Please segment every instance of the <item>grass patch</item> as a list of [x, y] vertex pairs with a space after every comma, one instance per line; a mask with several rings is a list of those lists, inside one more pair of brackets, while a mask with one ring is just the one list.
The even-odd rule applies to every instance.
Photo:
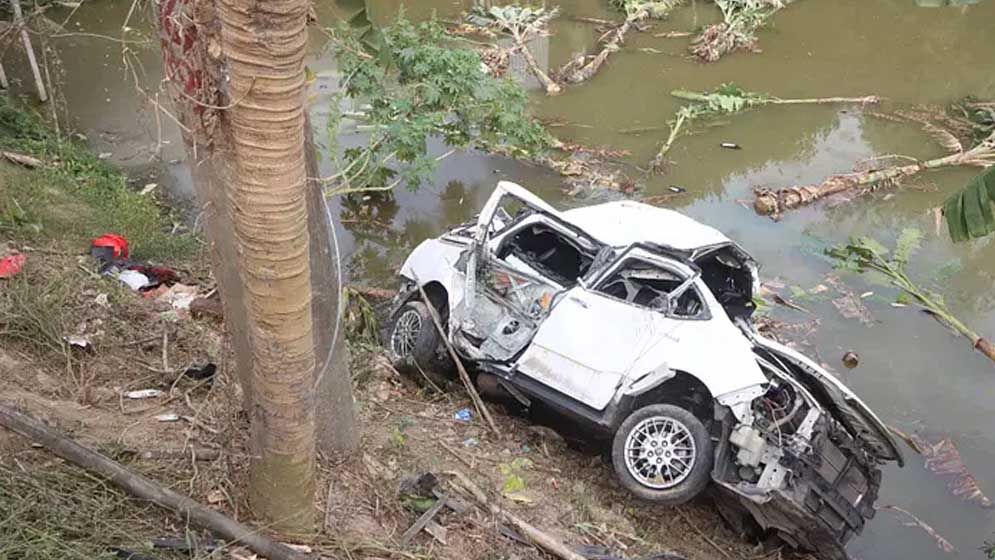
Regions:
[[27, 560], [106, 560], [116, 558], [113, 547], [151, 554], [160, 558], [175, 557], [150, 550], [148, 542], [168, 531], [162, 512], [153, 506], [129, 498], [105, 482], [80, 471], [63, 467], [30, 468], [30, 474], [16, 468], [0, 464], [0, 558]]
[[99, 159], [80, 143], [57, 137], [38, 116], [0, 96], [0, 149], [34, 156], [46, 162], [42, 167], [31, 169], [0, 161], [0, 236], [24, 242], [54, 242], [83, 249], [93, 237], [110, 231], [127, 237], [134, 258], [173, 261], [191, 256], [197, 248], [197, 239], [189, 234], [172, 234], [172, 215], [158, 205], [151, 196], [143, 196], [128, 187], [125, 175], [117, 168]]

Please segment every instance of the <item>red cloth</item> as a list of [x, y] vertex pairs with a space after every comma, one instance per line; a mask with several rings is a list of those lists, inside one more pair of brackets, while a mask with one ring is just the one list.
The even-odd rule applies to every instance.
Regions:
[[91, 247], [108, 247], [112, 249], [114, 259], [127, 259], [129, 254], [127, 240], [122, 236], [115, 234], [104, 234], [94, 239], [91, 243]]
[[0, 278], [9, 278], [19, 273], [24, 263], [27, 259], [27, 256], [23, 254], [13, 254], [0, 259]]

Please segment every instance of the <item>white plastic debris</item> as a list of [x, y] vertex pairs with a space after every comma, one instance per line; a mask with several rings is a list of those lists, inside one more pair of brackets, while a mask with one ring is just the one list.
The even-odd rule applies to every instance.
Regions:
[[176, 422], [180, 420], [180, 416], [175, 413], [166, 413], [155, 416], [155, 419], [160, 422]]
[[69, 346], [86, 350], [91, 347], [91, 342], [87, 338], [80, 336], [68, 336], [62, 338]]
[[124, 396], [129, 399], [137, 400], [154, 398], [158, 398], [164, 394], [161, 390], [155, 389], [144, 389], [142, 390], [138, 390], [126, 392]]
[[198, 286], [179, 284], [175, 284], [161, 294], [158, 299], [168, 302], [175, 309], [179, 309], [184, 310], [189, 309], [191, 303], [198, 295], [199, 290]]
[[104, 293], [100, 293], [94, 298], [94, 303], [102, 307], [108, 307], [109, 305], [108, 294]]
[[149, 278], [145, 275], [139, 272], [131, 270], [125, 270], [118, 273], [117, 278], [131, 288], [131, 289], [136, 291], [148, 285], [149, 283]]

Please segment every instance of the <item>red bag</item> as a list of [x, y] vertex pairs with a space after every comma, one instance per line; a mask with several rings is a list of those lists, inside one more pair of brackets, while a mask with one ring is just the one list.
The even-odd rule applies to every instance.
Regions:
[[127, 259], [129, 254], [127, 240], [122, 236], [115, 234], [104, 234], [94, 239], [91, 243], [91, 248], [110, 248], [113, 259]]

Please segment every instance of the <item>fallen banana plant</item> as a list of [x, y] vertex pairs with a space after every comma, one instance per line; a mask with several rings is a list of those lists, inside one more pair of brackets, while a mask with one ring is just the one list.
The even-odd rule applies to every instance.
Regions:
[[474, 7], [466, 19], [472, 25], [483, 28], [492, 28], [508, 34], [515, 44], [515, 48], [522, 56], [532, 72], [542, 85], [549, 96], [561, 93], [561, 87], [542, 70], [527, 44], [529, 40], [546, 34], [549, 21], [557, 16], [558, 9], [533, 8], [520, 6], [493, 6], [489, 8]]
[[932, 441], [913, 433], [910, 437], [921, 450], [925, 460], [925, 466], [930, 472], [947, 479], [947, 486], [952, 494], [966, 501], [974, 503], [985, 508], [993, 508], [993, 501], [985, 495], [979, 486], [977, 480], [967, 468], [957, 447], [949, 437], [936, 441]]
[[787, 99], [776, 97], [763, 93], [747, 91], [732, 83], [724, 84], [712, 91], [698, 92], [683, 90], [673, 90], [671, 95], [686, 102], [668, 123], [669, 135], [653, 161], [651, 168], [658, 169], [662, 167], [665, 161], [665, 157], [686, 127], [696, 120], [741, 112], [751, 108], [772, 105], [825, 104], [855, 103], [863, 105], [880, 103], [880, 98], [876, 96], [807, 98]]
[[558, 73], [568, 83], [577, 84], [586, 81], [593, 77], [603, 65], [610, 54], [619, 50], [624, 42], [625, 37], [632, 27], [638, 27], [640, 23], [649, 18], [658, 19], [664, 18], [684, 0], [610, 0], [610, 4], [615, 8], [623, 11], [626, 15], [626, 19], [618, 26], [602, 36], [601, 47], [600, 51], [594, 55], [582, 54], [569, 61]]
[[862, 273], [870, 271], [883, 275], [891, 284], [903, 292], [899, 301], [916, 303], [926, 312], [964, 337], [971, 341], [974, 348], [995, 362], [995, 345], [972, 330], [952, 314], [946, 306], [941, 296], [917, 285], [907, 275], [906, 269], [909, 259], [920, 244], [922, 233], [915, 229], [905, 229], [899, 237], [894, 251], [890, 251], [874, 239], [866, 237], [851, 239], [848, 244], [832, 248], [827, 251], [828, 255], [838, 260], [838, 267]]
[[722, 13], [723, 21], [706, 27], [692, 42], [689, 48], [690, 52], [704, 62], [715, 62], [725, 54], [738, 50], [758, 51], [755, 31], [766, 24], [775, 13], [795, 0], [714, 0]]
[[[754, 210], [761, 215], [777, 216], [785, 211], [801, 207], [830, 196], [845, 193], [857, 196], [870, 192], [883, 183], [894, 182], [929, 170], [952, 167], [969, 166], [988, 168], [995, 165], [995, 109], [990, 104], [978, 103], [963, 106], [974, 123], [975, 134], [965, 140], [973, 147], [964, 149], [965, 142], [955, 132], [942, 125], [899, 114], [897, 119], [919, 122], [928, 133], [939, 141], [950, 153], [945, 156], [924, 161], [905, 156], [896, 157], [914, 162], [909, 164], [888, 166], [878, 169], [834, 175], [815, 185], [798, 186], [776, 190], [761, 188], [754, 189]], [[949, 202], [952, 215], [959, 216], [952, 224], [951, 236], [959, 235], [962, 227], [968, 227], [967, 218], [962, 214], [956, 214], [958, 203], [964, 208], [964, 197]], [[977, 197], [978, 206], [974, 206], [974, 201], [970, 201], [967, 211], [984, 211]], [[968, 189], [976, 197], [980, 196], [980, 189]], [[985, 223], [994, 223], [986, 218]]]

